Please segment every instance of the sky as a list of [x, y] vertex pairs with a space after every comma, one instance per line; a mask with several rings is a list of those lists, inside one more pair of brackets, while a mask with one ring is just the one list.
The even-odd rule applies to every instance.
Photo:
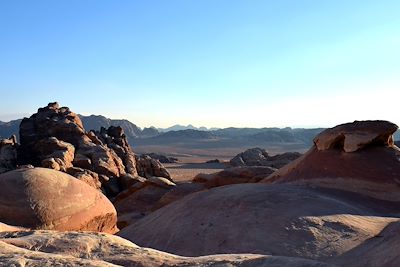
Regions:
[[158, 0], [120, 0], [114, 1], [92, 0], [23, 1], [17, 0], [0, 0], [0, 120], [5, 121], [31, 115], [49, 102], [57, 101], [77, 113], [86, 115], [99, 114], [116, 119], [127, 119], [142, 127], [166, 127], [177, 124], [213, 127], [329, 127], [354, 120], [383, 119], [400, 124], [399, 100], [400, 94], [400, 0], [343, 0], [327, 1], [305, 0]]

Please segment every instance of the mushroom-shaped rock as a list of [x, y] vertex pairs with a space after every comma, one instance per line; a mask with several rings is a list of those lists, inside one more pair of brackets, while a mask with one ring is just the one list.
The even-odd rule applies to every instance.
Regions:
[[44, 229], [65, 231], [72, 230], [79, 230], [98, 231], [112, 233], [116, 233], [116, 222], [117, 218], [115, 209], [111, 203], [103, 194], [81, 181], [65, 173], [45, 168], [34, 168], [32, 169], [20, 169], [8, 172], [0, 175], [0, 221], [4, 223], [19, 226], [36, 229]]
[[342, 124], [324, 131], [317, 136], [314, 140], [314, 142], [318, 150], [328, 150], [334, 148], [342, 148], [346, 152], [354, 152], [370, 144], [393, 145], [393, 140], [392, 135], [398, 128], [398, 126], [388, 121], [357, 121], [350, 123]]
[[267, 183], [288, 183], [303, 184], [328, 188], [332, 188], [359, 193], [375, 198], [391, 201], [400, 201], [400, 149], [392, 144], [392, 134], [398, 127], [392, 123], [381, 121], [364, 121], [340, 125], [323, 132], [315, 138], [315, 145], [301, 157], [277, 171], [261, 181]]

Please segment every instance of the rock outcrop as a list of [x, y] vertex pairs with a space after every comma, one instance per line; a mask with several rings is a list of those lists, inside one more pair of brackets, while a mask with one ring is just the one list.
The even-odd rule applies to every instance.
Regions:
[[[127, 138], [121, 127], [111, 125], [108, 129], [102, 128], [98, 131], [93, 130], [86, 132], [78, 115], [71, 111], [66, 107], [61, 107], [55, 102], [43, 108], [39, 108], [37, 113], [28, 118], [22, 120], [20, 128], [20, 135], [21, 143], [18, 148], [17, 159], [19, 165], [31, 164], [37, 167], [44, 167], [68, 173], [85, 182], [97, 189], [101, 189], [108, 197], [113, 197], [129, 187], [122, 181], [128, 176], [149, 178], [154, 176], [167, 178], [171, 180], [169, 173], [160, 162], [154, 159], [137, 157], [128, 143]], [[16, 168], [13, 151], [16, 151], [16, 143], [11, 140], [6, 140], [0, 155], [6, 155], [10, 160], [0, 158], [0, 169], [5, 171]]]
[[255, 253], [307, 258], [333, 262], [339, 257], [365, 244], [368, 240], [377, 236], [391, 223], [400, 221], [396, 216], [400, 208], [393, 204], [391, 212], [386, 202], [376, 202], [360, 195], [344, 194], [340, 191], [332, 190], [325, 191], [294, 185], [238, 184], [210, 189], [189, 195], [154, 212], [135, 223], [121, 230], [118, 235], [136, 242], [140, 246], [150, 247], [179, 255], [196, 256], [220, 253]]
[[353, 123], [344, 124], [324, 131], [314, 139], [315, 145], [301, 157], [261, 181], [267, 183], [287, 183], [304, 184], [328, 188], [332, 188], [359, 193], [375, 198], [391, 201], [400, 201], [400, 149], [393, 145], [392, 135], [398, 127], [390, 122], [380, 121], [357, 121]]
[[138, 180], [126, 190], [119, 194], [113, 202], [118, 212], [119, 216], [118, 222], [120, 228], [124, 227], [132, 223], [133, 221], [143, 217], [151, 213], [158, 202], [164, 195], [176, 186], [175, 184], [167, 179], [159, 177], [153, 177], [146, 179]]
[[138, 156], [136, 157], [138, 169], [138, 174], [143, 177], [163, 177], [168, 179], [172, 181], [171, 177], [167, 169], [157, 160], [150, 157], [146, 155], [141, 155], [143, 156]]
[[331, 265], [315, 261], [297, 258], [249, 254], [215, 255], [193, 258], [179, 256], [147, 248], [143, 248], [119, 237], [100, 233], [76, 232], [31, 231], [29, 232], [8, 232], [0, 233], [0, 266], [83, 266], [98, 267], [111, 266], [115, 267], [120, 266], [140, 267], [181, 266], [208, 266], [257, 267], [268, 266], [327, 267]]
[[252, 167], [235, 167], [229, 168], [219, 172], [208, 174], [201, 173], [195, 176], [192, 183], [199, 183], [203, 184], [207, 188], [222, 186], [231, 184], [250, 183], [257, 183], [262, 179], [267, 177], [271, 174], [277, 170], [271, 167], [259, 166], [254, 166]]
[[334, 149], [336, 148], [341, 149], [345, 152], [354, 152], [367, 146], [393, 146], [393, 135], [398, 128], [398, 126], [387, 121], [354, 121], [356, 122], [343, 124], [330, 129], [328, 129], [319, 134], [314, 140], [314, 144], [319, 151]]
[[5, 224], [0, 222], [0, 232], [7, 232], [22, 231], [27, 230], [21, 227], [18, 227]]
[[27, 168], [7, 172], [0, 175], [0, 222], [16, 226], [34, 229], [41, 229], [60, 230], [64, 231], [73, 230], [100, 231], [109, 233], [113, 233], [117, 232], [116, 223], [117, 218], [115, 208], [105, 196], [85, 183], [80, 181], [69, 175], [62, 172], [44, 168]]
[[17, 150], [18, 146], [15, 135], [14, 135], [8, 139], [0, 139], [0, 173], [3, 173], [16, 168], [17, 164]]
[[240, 153], [230, 160], [230, 164], [233, 166], [266, 166], [276, 168], [278, 169], [301, 156], [301, 154], [297, 152], [289, 152], [272, 156], [269, 155], [264, 149], [258, 148], [252, 148]]
[[178, 159], [174, 157], [169, 157], [165, 155], [154, 153], [148, 153], [143, 155], [148, 156], [159, 161], [161, 162], [159, 163], [174, 163], [178, 162]]

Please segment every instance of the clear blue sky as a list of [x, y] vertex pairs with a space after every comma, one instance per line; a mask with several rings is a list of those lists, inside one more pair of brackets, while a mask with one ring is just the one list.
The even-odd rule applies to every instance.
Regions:
[[0, 120], [7, 120], [34, 113], [39, 107], [56, 100], [80, 114], [101, 114], [113, 118], [126, 118], [142, 127], [151, 125], [165, 127], [176, 123], [210, 127], [329, 126], [357, 119], [385, 119], [400, 123], [399, 101], [400, 95], [400, 0], [337, 0], [333, 1], [299, 0], [260, 1], [254, 0], [199, 0], [121, 1], [82, 0], [32, 1], [5, 0], [0, 2]]

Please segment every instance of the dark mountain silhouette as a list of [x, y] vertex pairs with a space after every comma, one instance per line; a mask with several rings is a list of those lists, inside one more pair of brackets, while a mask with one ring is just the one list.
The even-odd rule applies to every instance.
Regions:
[[127, 120], [122, 119], [120, 120], [110, 119], [105, 117], [101, 115], [93, 115], [87, 116], [79, 115], [82, 121], [84, 127], [87, 131], [92, 130], [98, 130], [102, 127], [107, 128], [111, 126], [121, 126], [124, 130], [125, 134], [127, 135], [128, 139], [139, 138], [141, 137], [142, 131], [138, 126], [134, 124]]
[[186, 130], [194, 130], [207, 131], [211, 131], [219, 129], [217, 128], [208, 128], [203, 126], [199, 127], [196, 127], [191, 124], [190, 124], [186, 126], [177, 124], [167, 128], [158, 128], [158, 131], [161, 132], [177, 131]]
[[[295, 128], [236, 128], [232, 127], [228, 128], [213, 130], [198, 130], [203, 128], [197, 128], [192, 125], [185, 126], [177, 125], [162, 130], [167, 132], [161, 132], [154, 127], [144, 128], [143, 130], [133, 123], [127, 120], [122, 119], [120, 120], [110, 119], [100, 115], [95, 115], [87, 116], [79, 115], [86, 130], [98, 130], [102, 127], [121, 126], [124, 130], [129, 141], [138, 145], [172, 145], [176, 144], [193, 147], [223, 147], [246, 146], [250, 147], [257, 146], [265, 146], [271, 144], [281, 145], [290, 144], [296, 144], [306, 148], [310, 146], [314, 137], [319, 133], [325, 129], [321, 128], [309, 129]], [[8, 122], [0, 122], [0, 137], [7, 138], [14, 134], [18, 136], [18, 130], [21, 119]], [[400, 140], [400, 132], [396, 132], [394, 136], [394, 140]], [[184, 129], [172, 131], [173, 128], [178, 129]]]
[[149, 128], [144, 128], [141, 132], [141, 136], [142, 138], [153, 137], [158, 135], [161, 133], [154, 127], [147, 127]]
[[8, 122], [4, 122], [0, 121], [0, 137], [3, 138], [8, 138], [12, 135], [17, 135], [18, 137], [19, 126], [22, 120], [23, 119], [16, 119], [18, 120], [13, 120]]

